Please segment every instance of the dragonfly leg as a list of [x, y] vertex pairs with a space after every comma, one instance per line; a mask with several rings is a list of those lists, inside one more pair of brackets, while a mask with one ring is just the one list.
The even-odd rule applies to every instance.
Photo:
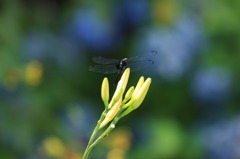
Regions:
[[122, 74], [122, 73], [123, 72], [119, 71], [115, 80], [114, 85], [118, 85], [116, 84], [118, 83], [120, 78]]

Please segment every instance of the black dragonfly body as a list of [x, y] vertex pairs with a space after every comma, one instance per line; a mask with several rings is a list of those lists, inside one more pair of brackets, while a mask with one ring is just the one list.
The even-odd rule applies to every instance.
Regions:
[[117, 82], [126, 68], [130, 68], [131, 70], [131, 72], [136, 71], [148, 66], [150, 64], [154, 64], [154, 59], [157, 52], [153, 51], [153, 52], [148, 53], [137, 56], [130, 58], [124, 58], [120, 60], [118, 59], [105, 58], [100, 56], [98, 57], [94, 57], [93, 60], [97, 65], [90, 66], [89, 70], [91, 71], [105, 74], [118, 73], [116, 80], [116, 82]]

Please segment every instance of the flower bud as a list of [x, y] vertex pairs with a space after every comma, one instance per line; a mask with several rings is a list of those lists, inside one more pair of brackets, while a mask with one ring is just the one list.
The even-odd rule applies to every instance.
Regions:
[[116, 101], [120, 101], [119, 100], [122, 96], [126, 88], [127, 82], [128, 84], [128, 79], [130, 74], [130, 70], [128, 67], [124, 72], [119, 82], [118, 83], [116, 90], [112, 98], [112, 100], [109, 105], [108, 108], [110, 108], [114, 105]]
[[134, 91], [134, 86], [133, 86], [131, 87], [130, 87], [125, 96], [123, 103], [127, 102], [132, 96], [132, 95]]
[[128, 108], [121, 114], [121, 118], [122, 117], [126, 115], [135, 109], [136, 109], [140, 106], [144, 99], [147, 93], [151, 83], [151, 78], [148, 78], [142, 85], [139, 90], [139, 91], [132, 95], [132, 98], [124, 107]]
[[135, 96], [138, 92], [144, 82], [144, 78], [145, 77], [141, 76], [137, 84], [132, 96]]
[[143, 84], [140, 89], [135, 96], [132, 97], [135, 99], [131, 106], [130, 107], [134, 109], [138, 108], [140, 106], [144, 99], [147, 93], [151, 83], [151, 78], [148, 78]]
[[103, 82], [102, 83], [101, 96], [105, 106], [106, 108], [108, 106], [109, 96], [109, 83], [107, 78], [104, 78]]
[[117, 114], [122, 103], [122, 99], [120, 98], [118, 102], [114, 103], [116, 104], [114, 105], [113, 106], [108, 112], [106, 115], [105, 119], [103, 121], [100, 125], [100, 128], [102, 128], [110, 122], [116, 115]]

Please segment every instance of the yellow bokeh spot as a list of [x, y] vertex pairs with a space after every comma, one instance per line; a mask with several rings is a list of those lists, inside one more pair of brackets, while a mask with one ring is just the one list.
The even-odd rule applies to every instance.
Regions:
[[125, 151], [121, 149], [116, 149], [118, 148], [111, 150], [107, 155], [107, 159], [125, 159], [125, 156], [124, 158], [125, 154]]
[[125, 150], [129, 149], [130, 145], [131, 145], [131, 141], [132, 135], [128, 130], [119, 130], [114, 137], [112, 141], [112, 147], [119, 148]]
[[82, 159], [82, 155], [78, 154], [74, 154], [71, 159]]
[[82, 159], [82, 154], [78, 153], [77, 153], [71, 149], [67, 149], [65, 152], [65, 155], [61, 158], [59, 159]]
[[55, 137], [50, 137], [46, 139], [43, 142], [43, 147], [48, 156], [59, 158], [62, 158], [64, 156], [65, 152], [65, 147], [63, 143], [59, 138]]
[[173, 0], [167, 1], [169, 0], [154, 0], [152, 3], [152, 17], [155, 23], [157, 24], [170, 25], [173, 23], [176, 18], [178, 14], [178, 10], [176, 2]]
[[41, 63], [37, 61], [31, 61], [31, 62], [27, 64], [26, 69], [25, 75], [26, 79], [26, 82], [30, 85], [31, 85], [35, 86], [40, 84], [41, 82], [42, 77], [43, 73], [43, 69]]

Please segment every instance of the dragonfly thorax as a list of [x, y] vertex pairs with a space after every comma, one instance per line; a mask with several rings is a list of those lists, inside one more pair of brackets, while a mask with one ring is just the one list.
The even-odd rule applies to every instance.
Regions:
[[117, 64], [117, 68], [119, 72], [123, 72], [126, 68], [128, 62], [128, 58], [123, 58], [125, 59], [120, 60], [119, 64]]

